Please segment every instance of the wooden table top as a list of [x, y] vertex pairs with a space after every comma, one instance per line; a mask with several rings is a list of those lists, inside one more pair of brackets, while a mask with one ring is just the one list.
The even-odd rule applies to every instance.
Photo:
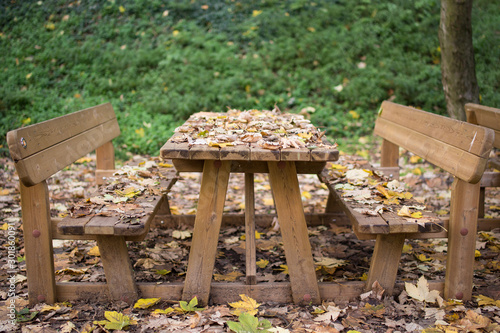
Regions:
[[204, 160], [262, 161], [281, 161], [324, 162], [337, 160], [339, 154], [336, 144], [330, 144], [323, 137], [324, 133], [319, 130], [307, 119], [303, 115], [286, 113], [281, 113], [276, 110], [270, 111], [252, 110], [246, 111], [230, 110], [225, 113], [201, 112], [194, 114], [181, 126], [176, 129], [174, 134], [160, 150], [161, 157], [165, 159]]

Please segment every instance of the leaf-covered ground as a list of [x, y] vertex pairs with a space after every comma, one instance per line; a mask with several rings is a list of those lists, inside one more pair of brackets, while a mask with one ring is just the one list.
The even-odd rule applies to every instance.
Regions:
[[[12, 161], [3, 158], [0, 162], [0, 205], [4, 238], [0, 239], [1, 248], [0, 331], [52, 332], [103, 332], [118, 329], [139, 332], [177, 331], [194, 332], [227, 332], [229, 328], [239, 330], [246, 323], [251, 331], [268, 329], [279, 332], [346, 332], [350, 330], [362, 332], [446, 332], [500, 332], [500, 230], [479, 234], [474, 279], [474, 301], [462, 303], [442, 300], [426, 287], [426, 280], [443, 280], [447, 245], [443, 239], [406, 242], [397, 280], [411, 281], [414, 287], [408, 287], [393, 297], [386, 297], [378, 290], [347, 303], [337, 304], [326, 302], [319, 307], [264, 303], [243, 297], [240, 304], [214, 304], [201, 310], [194, 304], [181, 304], [167, 300], [144, 300], [135, 307], [124, 304], [111, 304], [104, 300], [89, 303], [84, 301], [48, 306], [44, 304], [29, 308], [27, 302], [27, 290], [18, 184]], [[348, 228], [331, 225], [309, 227], [309, 234], [319, 281], [362, 280], [366, 277], [374, 241], [359, 241]], [[183, 226], [175, 229], [153, 229], [144, 242], [129, 243], [130, 253], [138, 281], [183, 281], [191, 238], [191, 228]], [[56, 277], [60, 281], [106, 281], [94, 241], [63, 241], [55, 240], [54, 244]], [[452, 180], [447, 174], [424, 163], [418, 157], [402, 155], [401, 160], [405, 166], [402, 178], [414, 196], [444, 215], [449, 211], [449, 187]], [[49, 188], [54, 195], [51, 203], [53, 216], [65, 214], [71, 203], [89, 195], [92, 190], [94, 159], [90, 157], [59, 173], [50, 180]], [[288, 281], [287, 268], [279, 231], [276, 226], [267, 228], [258, 227], [257, 242], [258, 282]], [[219, 252], [214, 273], [214, 280], [235, 281], [244, 280], [244, 227], [223, 227], [218, 248]], [[193, 214], [196, 210], [196, 201], [200, 183], [200, 174], [182, 174], [169, 195], [172, 214]], [[18, 267], [16, 271], [16, 307], [20, 323], [15, 327], [9, 325], [7, 305], [9, 301], [8, 224], [15, 226]], [[323, 212], [328, 192], [315, 176], [303, 175], [300, 181], [305, 212]], [[244, 212], [243, 176], [234, 174], [230, 181], [225, 210], [231, 213]], [[256, 213], [275, 213], [267, 176], [258, 174], [256, 180]], [[500, 195], [491, 189], [487, 192], [487, 215], [494, 217], [499, 215]], [[242, 315], [235, 311], [242, 308], [251, 315]]]

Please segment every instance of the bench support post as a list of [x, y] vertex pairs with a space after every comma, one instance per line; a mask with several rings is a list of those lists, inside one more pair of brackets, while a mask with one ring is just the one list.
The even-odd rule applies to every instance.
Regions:
[[105, 273], [107, 285], [112, 301], [124, 301], [127, 303], [131, 304], [138, 299], [138, 293], [134, 278], [134, 274], [125, 240], [123, 236], [96, 235], [97, 244], [98, 246]]
[[450, 216], [448, 238], [448, 251], [446, 267], [445, 284], [444, 295], [445, 299], [453, 298], [466, 300], [470, 300], [472, 296], [473, 278], [475, 256], [477, 225], [478, 208], [480, 188], [480, 184], [471, 184], [456, 178], [451, 188], [451, 197]]
[[96, 149], [96, 182], [98, 186], [104, 183], [103, 177], [109, 176], [113, 173], [115, 168], [115, 164], [114, 147], [111, 141], [109, 141]]
[[403, 233], [397, 233], [395, 234], [378, 234], [376, 240], [374, 251], [372, 257], [367, 281], [365, 287], [365, 291], [371, 290], [374, 282], [376, 281], [385, 289], [386, 295], [392, 295], [397, 275], [397, 273], [404, 243], [407, 235]]
[[26, 269], [28, 277], [28, 296], [30, 305], [43, 302], [50, 304], [56, 302], [56, 295], [54, 267], [51, 222], [47, 181], [44, 181], [31, 187], [27, 187], [20, 182], [22, 217], [26, 262]]

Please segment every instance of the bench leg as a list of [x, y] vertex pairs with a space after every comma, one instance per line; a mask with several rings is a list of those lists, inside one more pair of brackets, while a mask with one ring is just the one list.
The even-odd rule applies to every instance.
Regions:
[[296, 167], [294, 162], [268, 162], [269, 170], [269, 177], [274, 196], [278, 218], [283, 239], [283, 243], [290, 276], [293, 301], [296, 303], [309, 303], [318, 304], [321, 302], [315, 269], [308, 234], [297, 176]]
[[44, 181], [32, 187], [26, 187], [20, 182], [22, 217], [24, 239], [26, 262], [26, 268], [28, 280], [28, 296], [30, 305], [42, 302], [50, 304], [56, 302], [56, 292], [53, 253], [51, 224], [49, 200], [47, 183]]
[[480, 184], [471, 184], [463, 181], [456, 178], [451, 188], [451, 195], [452, 201], [450, 207], [450, 217], [448, 235], [448, 249], [445, 280], [444, 296], [446, 299], [451, 298], [470, 300], [472, 296], [473, 278], [476, 245], [477, 223]]
[[118, 236], [98, 235], [96, 238], [106, 278], [107, 286], [113, 301], [124, 301], [131, 304], [138, 299], [138, 293], [135, 281], [134, 274], [124, 237]]
[[193, 233], [192, 243], [190, 251], [187, 272], [182, 297], [183, 300], [188, 301], [197, 296], [198, 300], [201, 305], [205, 305], [208, 303], [211, 283], [217, 250], [217, 246], [230, 172], [231, 161], [206, 160], [204, 164], [202, 181], [200, 191], [198, 204]]
[[371, 290], [374, 282], [377, 281], [385, 290], [387, 295], [392, 295], [397, 275], [397, 272], [405, 240], [405, 234], [379, 234], [377, 236], [374, 251], [372, 257], [367, 281], [365, 287], [365, 291]]

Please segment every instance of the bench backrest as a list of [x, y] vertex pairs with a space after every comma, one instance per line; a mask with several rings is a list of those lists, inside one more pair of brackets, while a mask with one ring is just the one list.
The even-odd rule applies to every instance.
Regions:
[[423, 111], [411, 107], [403, 106], [385, 100], [382, 104], [381, 111], [376, 121], [374, 133], [391, 142], [417, 155], [431, 163], [449, 172], [455, 176], [469, 183], [478, 183], [487, 165], [487, 160], [492, 147], [495, 135], [493, 130], [461, 121]]
[[466, 113], [468, 122], [492, 129], [495, 131], [494, 148], [500, 148], [500, 109], [495, 108], [471, 103], [467, 103], [465, 106]]
[[118, 136], [120, 131], [116, 116], [111, 104], [107, 103], [63, 116], [8, 132], [7, 137], [8, 146], [21, 182], [26, 186], [33, 186], [43, 181], [70, 164]]

